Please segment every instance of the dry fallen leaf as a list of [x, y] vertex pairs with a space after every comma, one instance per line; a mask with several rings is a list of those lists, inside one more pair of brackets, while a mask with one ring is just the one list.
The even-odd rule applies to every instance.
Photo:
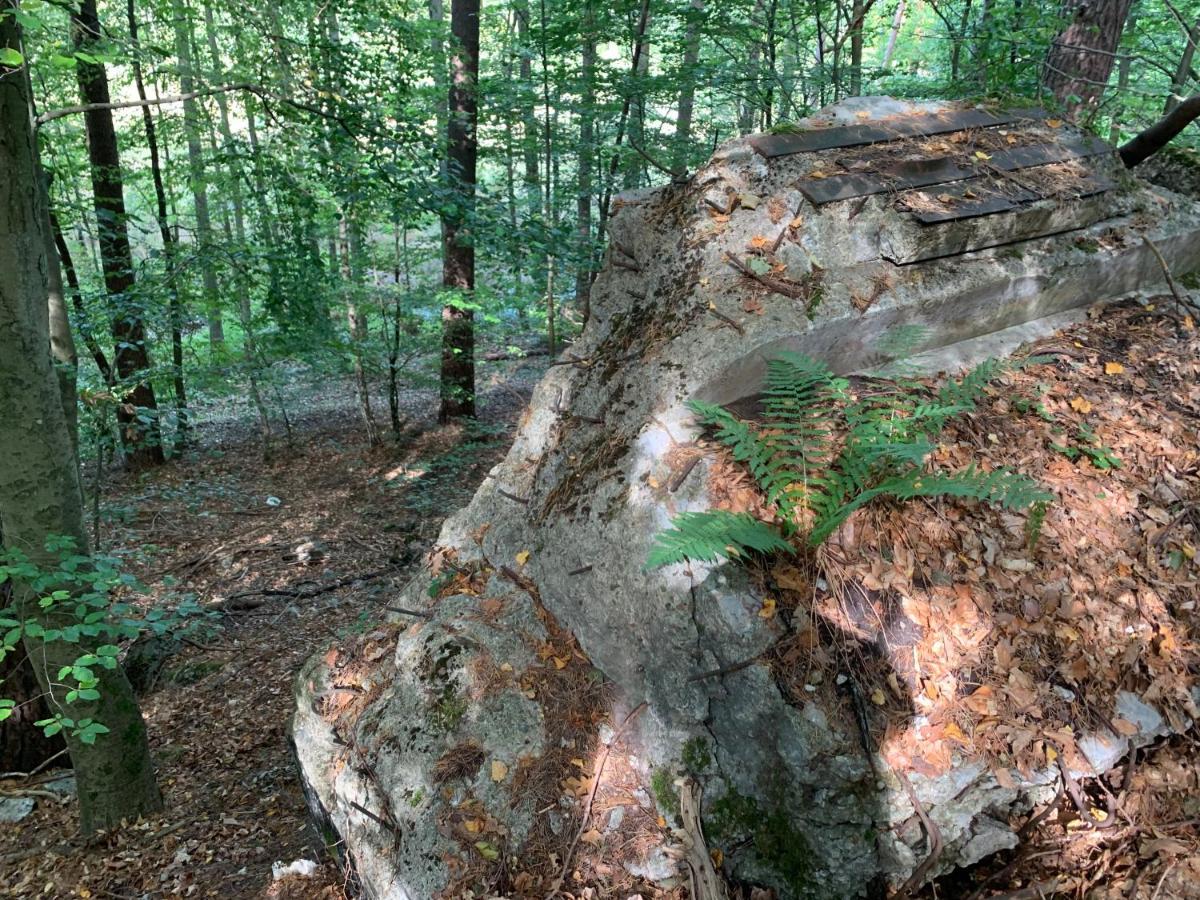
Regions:
[[581, 841], [588, 844], [597, 845], [601, 843], [602, 839], [602, 835], [598, 830], [593, 828], [584, 832], [580, 836]]
[[1106, 362], [1104, 371], [1106, 375], [1114, 375], [1124, 373], [1124, 366], [1118, 362]]

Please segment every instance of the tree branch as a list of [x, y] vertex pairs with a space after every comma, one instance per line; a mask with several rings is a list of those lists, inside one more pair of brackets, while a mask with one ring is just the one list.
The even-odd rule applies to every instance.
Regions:
[[243, 90], [258, 94], [266, 93], [260, 86], [247, 83], [239, 83], [189, 92], [184, 94], [168, 95], [150, 99], [90, 104], [81, 104], [50, 110], [38, 115], [34, 123], [38, 126], [66, 116], [98, 110], [112, 110], [142, 107], [180, 102], [206, 96]]

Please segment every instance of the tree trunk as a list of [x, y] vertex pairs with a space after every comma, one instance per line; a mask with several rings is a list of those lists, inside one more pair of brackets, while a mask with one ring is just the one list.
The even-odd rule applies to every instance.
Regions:
[[[746, 87], [739, 102], [738, 121], [739, 134], [744, 135], [751, 133], [755, 128], [755, 123], [759, 88], [761, 57], [761, 43], [753, 37], [749, 42], [746, 72]], [[763, 0], [756, 0], [750, 19], [750, 33], [755, 34], [756, 24], [763, 12]]]
[[863, 0], [854, 0], [851, 13], [851, 64], [848, 96], [860, 96], [862, 92], [862, 70], [864, 41], [863, 36], [863, 21], [865, 14]]
[[[48, 535], [73, 537], [79, 552], [87, 553], [78, 471], [49, 351], [46, 269], [46, 220], [27, 84], [23, 77], [8, 80], [0, 94], [0, 213], [0, 331], [0, 460], [0, 528], [8, 545], [22, 548], [34, 564], [46, 570], [57, 567], [57, 555], [43, 550]], [[66, 728], [65, 734], [77, 780], [81, 826], [86, 835], [161, 808], [143, 720], [122, 670], [96, 667], [100, 699], [67, 704], [65, 690], [54, 677], [59, 668], [96, 649], [100, 640], [84, 635], [78, 644], [32, 636], [27, 631], [22, 639], [42, 691], [52, 706], [78, 721], [88, 717], [108, 728], [91, 747]], [[19, 618], [34, 620], [48, 628], [62, 627], [65, 616], [74, 619], [73, 603], [57, 603], [44, 610], [27, 584], [17, 582], [13, 599]], [[0, 48], [21, 47], [14, 0], [0, 0]]]
[[156, 200], [156, 218], [162, 242], [166, 271], [172, 350], [172, 373], [177, 421], [174, 452], [178, 455], [187, 444], [189, 427], [186, 387], [184, 377], [182, 332], [184, 316], [183, 306], [179, 294], [176, 268], [177, 260], [175, 241], [168, 222], [167, 201], [159, 155], [157, 134], [151, 107], [146, 103], [147, 97], [143, 77], [134, 0], [127, 0], [127, 16], [132, 51], [132, 68], [138, 97], [144, 104], [141, 108], [149, 155]]
[[[635, 37], [636, 43], [633, 54], [634, 63], [631, 69], [631, 77], [626, 88], [632, 95], [632, 103], [630, 113], [630, 143], [646, 149], [646, 129], [647, 107], [645, 92], [650, 72], [650, 37], [649, 32], [650, 8], [648, 3], [643, 5]], [[637, 188], [641, 183], [645, 164], [639, 154], [628, 157], [623, 186], [626, 190]]]
[[[451, 29], [454, 40], [451, 61], [451, 77], [447, 127], [449, 172], [455, 198], [451, 207], [443, 215], [443, 287], [467, 300], [474, 289], [475, 263], [473, 241], [464, 231], [469, 224], [474, 204], [477, 161], [477, 84], [479, 68], [479, 24], [480, 0], [451, 0]], [[474, 324], [472, 311], [462, 303], [449, 302], [442, 309], [441, 397], [440, 421], [475, 416]]]
[[93, 357], [104, 383], [111, 389], [115, 384], [115, 376], [105, 353], [95, 337], [85, 309], [80, 285], [71, 254], [62, 232], [60, 223], [52, 207], [48, 207], [49, 211], [48, 219], [53, 243], [57, 251], [57, 259], [60, 264], [60, 270], [66, 278], [67, 286], [71, 292], [72, 306], [76, 315], [76, 324], [89, 354]]
[[[189, 171], [196, 220], [195, 241], [202, 281], [203, 302], [208, 324], [210, 348], [216, 356], [223, 350], [225, 341], [220, 303], [220, 293], [214, 261], [212, 230], [202, 150], [200, 108], [194, 98], [182, 102]], [[188, 94], [195, 90], [194, 69], [192, 54], [193, 30], [187, 7], [181, 3], [175, 10], [174, 29], [175, 48], [182, 94]]]
[[[243, 354], [248, 374], [248, 387], [252, 402], [259, 414], [260, 432], [264, 457], [269, 458], [272, 452], [272, 430], [269, 415], [259, 387], [258, 378], [261, 362], [254, 327], [249, 286], [245, 277], [235, 279], [237, 285], [238, 315], [243, 334]], [[230, 196], [233, 212], [234, 236], [239, 252], [249, 252], [242, 187], [243, 174], [235, 152], [227, 98], [219, 93], [216, 97], [219, 114], [218, 122], [225, 156], [229, 161]], [[205, 23], [205, 30], [211, 63], [211, 81], [216, 84], [223, 83], [225, 76], [216, 37], [216, 31], [211, 5], [206, 3], [203, 8]], [[260, 201], [265, 203], [265, 198], [260, 196]], [[246, 118], [251, 119], [249, 109]], [[275, 263], [271, 259], [272, 272]]]
[[585, 324], [590, 317], [590, 296], [592, 279], [593, 259], [591, 228], [592, 224], [593, 158], [595, 141], [594, 128], [596, 44], [594, 0], [584, 0], [581, 69], [581, 89], [578, 161], [577, 220], [580, 261], [576, 275], [575, 302]]
[[[624, 139], [631, 109], [632, 97], [630, 91], [623, 91], [624, 96], [608, 168], [608, 173], [600, 203], [598, 225], [599, 233], [603, 234], [607, 226], [612, 194], [615, 186], [615, 180], [621, 157], [620, 148]], [[640, 54], [643, 46], [644, 36], [648, 27], [650, 12], [650, 0], [642, 0], [630, 69], [631, 78], [640, 68]]]
[[1115, 59], [1115, 55], [1133, 0], [1064, 0], [1064, 12], [1070, 23], [1051, 43], [1043, 69], [1042, 84], [1074, 115], [1096, 107], [1107, 84]]
[[67, 423], [73, 449], [78, 456], [78, 414], [77, 391], [78, 358], [67, 310], [62, 271], [54, 243], [49, 211], [48, 177], [43, 173], [41, 183], [43, 191], [42, 204], [46, 214], [43, 230], [47, 268], [48, 306], [48, 322], [51, 354], [59, 384], [61, 401]]
[[675, 137], [675, 145], [671, 168], [677, 176], [687, 172], [695, 98], [696, 70], [699, 61], [700, 39], [700, 20], [704, 10], [704, 0], [691, 0], [688, 11], [681, 76], [681, 81]]
[[[164, 459], [155, 393], [146, 376], [150, 368], [142, 304], [135, 294], [134, 269], [128, 234], [118, 145], [111, 109], [91, 109], [84, 114], [104, 281], [112, 311], [112, 335], [115, 342], [114, 359], [117, 376], [125, 383], [117, 415], [130, 464], [136, 469], [163, 463]], [[78, 52], [92, 52], [102, 36], [95, 0], [82, 0], [79, 11], [71, 14], [73, 45]], [[77, 77], [83, 104], [109, 104], [110, 98], [107, 77], [103, 65], [76, 59]]]
[[896, 8], [881, 64], [881, 68], [886, 70], [889, 66], [894, 55], [899, 34], [903, 26], [906, 9], [906, 0], [899, 0]]
[[1164, 114], [1169, 113], [1182, 101], [1184, 89], [1191, 77], [1192, 65], [1197, 44], [1200, 43], [1200, 18], [1195, 23], [1186, 35], [1184, 49], [1181, 55], [1180, 61], [1172, 81], [1171, 93], [1165, 104]]

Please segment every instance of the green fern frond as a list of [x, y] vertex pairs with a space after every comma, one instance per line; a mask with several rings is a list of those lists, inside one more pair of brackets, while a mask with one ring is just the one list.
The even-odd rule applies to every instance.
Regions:
[[791, 552], [792, 548], [777, 529], [745, 513], [734, 513], [723, 510], [711, 510], [702, 512], [688, 512], [674, 516], [672, 528], [657, 535], [656, 544], [649, 555], [647, 567], [652, 568], [689, 560], [703, 562], [742, 558], [752, 553]]
[[859, 494], [832, 514], [818, 522], [809, 535], [809, 543], [815, 547], [828, 538], [852, 513], [880, 496], [890, 496], [900, 500], [939, 496], [974, 499], [1009, 509], [1028, 509], [1040, 503], [1048, 503], [1054, 496], [1047, 492], [1033, 479], [1021, 474], [999, 469], [983, 474], [972, 466], [959, 474], [927, 473], [915, 470], [892, 477]]

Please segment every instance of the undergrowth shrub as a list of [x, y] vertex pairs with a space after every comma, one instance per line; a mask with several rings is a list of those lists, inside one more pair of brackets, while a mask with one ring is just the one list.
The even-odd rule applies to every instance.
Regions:
[[699, 419], [752, 475], [776, 514], [774, 522], [766, 523], [750, 515], [722, 510], [683, 513], [675, 517], [671, 528], [658, 535], [647, 565], [655, 567], [687, 560], [705, 561], [792, 550], [798, 538], [814, 548], [826, 540], [854, 511], [882, 496], [899, 500], [941, 496], [977, 499], [1012, 510], [1029, 510], [1029, 542], [1035, 542], [1051, 495], [1030, 477], [1002, 469], [984, 472], [973, 465], [963, 472], [949, 473], [929, 469], [927, 459], [949, 421], [973, 410], [987, 387], [1009, 364], [988, 359], [957, 380], [950, 380], [933, 394], [913, 378], [904, 378], [852, 394], [848, 380], [835, 376], [823, 363], [801, 354], [785, 353], [769, 362], [763, 397], [763, 422], [744, 421], [720, 406], [697, 401], [688, 403]]

